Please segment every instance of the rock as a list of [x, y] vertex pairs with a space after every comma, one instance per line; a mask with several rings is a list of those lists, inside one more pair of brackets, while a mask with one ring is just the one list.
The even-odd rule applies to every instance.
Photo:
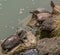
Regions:
[[14, 55], [19, 53], [23, 51], [25, 51], [29, 49], [37, 47], [36, 46], [36, 41], [37, 43], [36, 38], [34, 35], [34, 34], [31, 33], [31, 31], [27, 32], [26, 35], [27, 39], [24, 40], [24, 43], [20, 44], [9, 52], [9, 55]]
[[60, 37], [55, 37], [53, 38], [46, 38], [42, 39], [37, 42], [37, 48], [39, 52], [39, 55], [60, 55]]
[[53, 17], [48, 19], [47, 19], [43, 22], [41, 26], [41, 30], [44, 30], [51, 31], [55, 29], [54, 23], [55, 21]]
[[[33, 16], [28, 24], [28, 26], [32, 27], [34, 29], [34, 27], [36, 27], [36, 33], [37, 33], [36, 36], [40, 36], [40, 38], [45, 38], [46, 37], [50, 38], [50, 37], [56, 37], [56, 36], [60, 36], [60, 6], [54, 4], [53, 1], [51, 1], [52, 12], [51, 13], [45, 10], [42, 9], [41, 11], [40, 9], [35, 10], [35, 11], [31, 12], [33, 15], [32, 15]], [[42, 23], [40, 22], [41, 20], [45, 20]], [[37, 28], [38, 26], [39, 28]], [[36, 16], [38, 16], [36, 17]], [[37, 19], [36, 18], [37, 18]]]
[[52, 13], [56, 15], [56, 14], [60, 14], [60, 6], [59, 5], [55, 5], [53, 1], [51, 1]]
[[28, 50], [20, 54], [21, 55], [38, 55], [38, 51], [35, 49], [31, 49], [29, 50]]
[[57, 15], [56, 17], [55, 24], [54, 24], [56, 27], [54, 31], [52, 32], [56, 35], [54, 36], [58, 36], [59, 38], [60, 34], [60, 15]]
[[[19, 47], [19, 48], [14, 50], [15, 51], [17, 51], [13, 53], [15, 54], [12, 54], [13, 50], [11, 52], [7, 54], [1, 54], [4, 55], [22, 55], [20, 54], [26, 55], [30, 55], [28, 54], [33, 55], [33, 54], [36, 55], [60, 55], [60, 37], [56, 37], [52, 38], [45, 38], [37, 41], [37, 45], [33, 48], [32, 49], [30, 45], [28, 48], [23, 44], [19, 46], [18, 46], [15, 48]], [[23, 49], [23, 51], [22, 52], [19, 50]], [[23, 47], [22, 48], [22, 46], [23, 46]], [[1, 50], [1, 49], [0, 48], [0, 50]]]
[[28, 22], [27, 26], [31, 27], [32, 28], [36, 26], [37, 20], [35, 19], [30, 18], [32, 19]]
[[[26, 27], [26, 29], [27, 32], [22, 31], [22, 35], [21, 32], [20, 34], [21, 29], [17, 31], [17, 35], [20, 37], [18, 38], [19, 40], [17, 41], [16, 42], [18, 42], [20, 40], [19, 38], [23, 38], [21, 40], [23, 40], [23, 43], [20, 44], [20, 43], [15, 47], [10, 51], [6, 54], [11, 55], [60, 55], [60, 10], [59, 6], [56, 6], [51, 0], [52, 12], [51, 14], [50, 12], [43, 10], [38, 10], [40, 11], [37, 10], [30, 13], [34, 14], [31, 16], [33, 16], [29, 22], [28, 23]], [[6, 42], [5, 41], [7, 47], [8, 45], [9, 49], [13, 44], [15, 46], [16, 43], [15, 42], [15, 41], [17, 38], [15, 39], [13, 38], [12, 40], [13, 42], [10, 41], [10, 43], [8, 39], [9, 39], [12, 37], [8, 38]], [[32, 33], [32, 28], [35, 32], [36, 29], [37, 33], [38, 33], [37, 35]], [[38, 39], [37, 41], [37, 37], [39, 33], [40, 38], [41, 36], [41, 38], [45, 38], [43, 39]], [[53, 38], [51, 38], [51, 36], [55, 37]], [[43, 21], [41, 24], [40, 21]], [[28, 28], [29, 30], [28, 32], [27, 30]], [[3, 47], [5, 47], [4, 44]], [[5, 54], [0, 54], [3, 55]], [[21, 36], [19, 35], [21, 34]], [[48, 38], [49, 36], [50, 38]]]
[[[60, 53], [60, 37], [56, 37], [52, 38], [45, 38], [37, 41], [37, 45], [33, 48], [32, 49], [30, 45], [27, 49], [26, 47], [24, 44], [23, 46], [25, 46], [24, 48], [22, 48], [22, 46], [19, 46], [20, 47], [19, 50], [17, 49], [14, 50], [17, 52], [14, 52], [15, 53], [11, 55], [15, 55], [16, 54], [17, 55], [21, 55], [21, 54], [25, 55], [29, 55], [30, 53], [30, 55], [34, 54], [39, 55], [59, 55]], [[23, 49], [23, 51], [21, 53], [20, 49]], [[18, 51], [19, 51], [18, 53], [17, 51]], [[12, 53], [11, 51], [10, 53]], [[9, 55], [10, 55], [10, 54], [9, 53]]]
[[44, 19], [46, 20], [42, 22], [44, 23], [41, 23], [40, 28], [41, 29], [36, 32], [40, 32], [40, 38], [45, 38], [46, 37], [50, 38], [53, 37], [60, 36], [60, 6], [54, 4], [52, 0], [51, 2], [52, 10], [52, 17], [47, 18], [49, 19]]
[[41, 24], [40, 29], [40, 34], [41, 38], [49, 37], [48, 38], [55, 36], [51, 33], [55, 30], [56, 27], [55, 22], [56, 22], [54, 17], [47, 19]]

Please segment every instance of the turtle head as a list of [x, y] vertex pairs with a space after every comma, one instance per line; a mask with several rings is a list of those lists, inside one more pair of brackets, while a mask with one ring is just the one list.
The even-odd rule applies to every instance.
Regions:
[[51, 2], [51, 7], [54, 8], [55, 6], [54, 2], [52, 0]]
[[17, 31], [17, 34], [21, 40], [24, 39], [26, 39], [26, 31], [23, 29], [19, 28]]

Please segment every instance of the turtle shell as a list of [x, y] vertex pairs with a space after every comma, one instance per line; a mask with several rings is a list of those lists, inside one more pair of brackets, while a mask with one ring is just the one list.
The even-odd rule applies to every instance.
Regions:
[[7, 52], [8, 52], [19, 44], [21, 43], [21, 41], [19, 37], [20, 36], [14, 35], [12, 35], [6, 39], [1, 45], [2, 49]]

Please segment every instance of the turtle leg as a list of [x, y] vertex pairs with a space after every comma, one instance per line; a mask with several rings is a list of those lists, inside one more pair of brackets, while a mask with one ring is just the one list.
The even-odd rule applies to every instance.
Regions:
[[6, 55], [8, 51], [8, 50], [7, 48], [4, 52]]

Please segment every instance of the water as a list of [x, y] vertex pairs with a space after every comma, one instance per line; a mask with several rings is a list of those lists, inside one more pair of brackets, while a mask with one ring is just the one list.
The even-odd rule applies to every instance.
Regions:
[[[36, 9], [40, 7], [41, 8], [46, 8], [46, 9], [51, 11], [50, 2], [51, 0], [0, 0], [0, 39], [3, 39], [16, 32], [16, 28], [20, 25], [17, 24], [22, 21], [20, 20], [25, 20], [23, 19], [31, 14], [29, 12], [32, 10]], [[60, 2], [60, 0], [53, 0], [56, 4], [59, 4]], [[28, 21], [28, 20], [27, 19], [27, 21]]]

